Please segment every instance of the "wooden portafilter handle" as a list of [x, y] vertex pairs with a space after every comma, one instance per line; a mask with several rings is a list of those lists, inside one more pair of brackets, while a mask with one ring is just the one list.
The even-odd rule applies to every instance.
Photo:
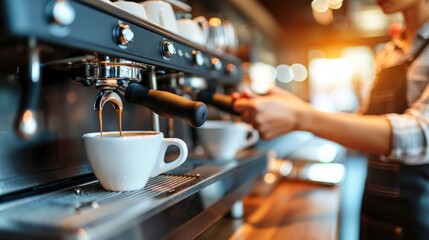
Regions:
[[159, 115], [171, 118], [176, 118], [194, 127], [199, 127], [207, 120], [208, 114], [207, 106], [203, 102], [193, 101], [169, 92], [151, 89], [144, 86], [138, 83], [130, 83], [125, 91], [125, 98], [127, 102], [143, 105]]

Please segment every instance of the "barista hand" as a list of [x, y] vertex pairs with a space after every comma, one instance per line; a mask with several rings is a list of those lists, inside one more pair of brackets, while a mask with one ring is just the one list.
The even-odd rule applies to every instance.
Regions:
[[259, 96], [245, 91], [240, 98], [235, 99], [233, 106], [236, 111], [240, 113], [243, 120], [253, 125], [259, 132], [262, 139], [271, 139], [294, 130], [308, 131], [320, 137], [330, 140], [359, 151], [381, 155], [388, 155], [390, 152], [392, 131], [388, 120], [383, 116], [358, 116], [354, 114], [321, 112], [288, 91], [275, 87], [270, 90], [266, 95]]
[[253, 125], [259, 132], [262, 139], [271, 139], [291, 131], [300, 129], [300, 121], [305, 118], [300, 116], [307, 111], [313, 111], [310, 105], [287, 91], [277, 87], [273, 87], [266, 95], [260, 96], [255, 96], [255, 94], [248, 91], [243, 92], [241, 98], [236, 99], [234, 103], [234, 109], [241, 114], [241, 118], [245, 121]]

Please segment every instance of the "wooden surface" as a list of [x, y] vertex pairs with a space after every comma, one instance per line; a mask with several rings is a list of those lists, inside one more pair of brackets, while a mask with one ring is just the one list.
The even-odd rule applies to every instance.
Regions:
[[226, 217], [209, 229], [198, 238], [200, 240], [207, 240], [228, 239], [232, 240], [277, 239], [297, 239], [304, 240], [308, 239], [317, 240], [330, 240], [337, 239], [337, 232], [339, 205], [339, 191], [338, 187], [332, 186], [324, 186], [310, 183], [294, 182], [283, 180], [278, 183], [268, 194], [252, 194], [244, 199], [244, 217], [240, 219], [232, 219]]

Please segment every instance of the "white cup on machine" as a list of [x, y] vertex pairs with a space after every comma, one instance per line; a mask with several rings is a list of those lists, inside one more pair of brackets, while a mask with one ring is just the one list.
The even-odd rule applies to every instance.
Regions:
[[146, 12], [147, 16], [147, 19], [151, 22], [164, 28], [172, 32], [177, 34], [178, 32], [178, 28], [176, 20], [175, 14], [172, 7], [169, 3], [159, 0], [147, 0], [149, 1], [144, 1], [140, 3], [144, 8]]
[[[100, 137], [100, 132], [88, 133], [83, 136], [85, 148], [87, 156], [95, 175], [104, 189], [112, 191], [131, 191], [143, 188], [146, 184], [150, 177], [154, 177], [160, 174], [171, 170], [181, 165], [187, 159], [188, 153], [187, 145], [181, 139], [175, 138], [164, 138], [163, 133], [154, 131], [124, 131], [120, 137], [118, 132], [104, 132]], [[176, 146], [180, 151], [179, 155], [174, 161], [165, 162], [165, 154], [169, 146]]]
[[238, 123], [226, 121], [211, 120], [206, 122], [201, 126], [196, 129], [197, 137], [199, 142], [208, 154], [210, 158], [218, 160], [226, 160], [233, 159], [239, 151], [251, 146], [256, 143], [259, 139], [258, 131], [251, 126], [245, 123], [239, 122]]
[[181, 19], [177, 20], [178, 30], [178, 34], [184, 38], [201, 45], [205, 45], [206, 44], [209, 33], [209, 28], [208, 23], [206, 18], [202, 16], [201, 16], [190, 19]]
[[138, 17], [143, 19], [147, 19], [147, 15], [145, 9], [141, 4], [133, 2], [123, 1], [117, 1], [119, 2], [114, 2], [113, 4], [121, 9]]

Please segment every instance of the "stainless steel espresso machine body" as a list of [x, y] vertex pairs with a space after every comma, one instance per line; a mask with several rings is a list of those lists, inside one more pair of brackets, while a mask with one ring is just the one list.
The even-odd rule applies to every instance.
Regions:
[[[230, 210], [233, 203], [249, 192], [256, 177], [264, 171], [266, 164], [265, 154], [251, 149], [246, 150], [236, 159], [222, 163], [192, 156], [180, 167], [170, 172], [151, 179], [143, 190], [132, 192], [107, 192], [98, 184], [86, 159], [81, 138], [84, 133], [98, 131], [99, 123], [96, 112], [109, 102], [116, 109], [123, 109], [123, 130], [158, 130], [166, 132], [174, 118], [174, 136], [184, 139], [191, 151], [194, 139], [193, 128], [201, 125], [208, 115], [204, 99], [191, 99], [182, 97], [179, 90], [186, 89], [202, 93], [208, 86], [239, 83], [241, 79], [240, 60], [222, 52], [213, 51], [184, 39], [101, 0], [37, 0], [2, 0], [0, 4], [0, 182], [0, 239], [158, 239], [163, 238], [186, 239], [195, 237]], [[116, 113], [104, 106], [104, 130], [119, 130]], [[204, 80], [197, 88], [188, 83], [192, 78]], [[213, 100], [211, 93], [206, 99]]]

